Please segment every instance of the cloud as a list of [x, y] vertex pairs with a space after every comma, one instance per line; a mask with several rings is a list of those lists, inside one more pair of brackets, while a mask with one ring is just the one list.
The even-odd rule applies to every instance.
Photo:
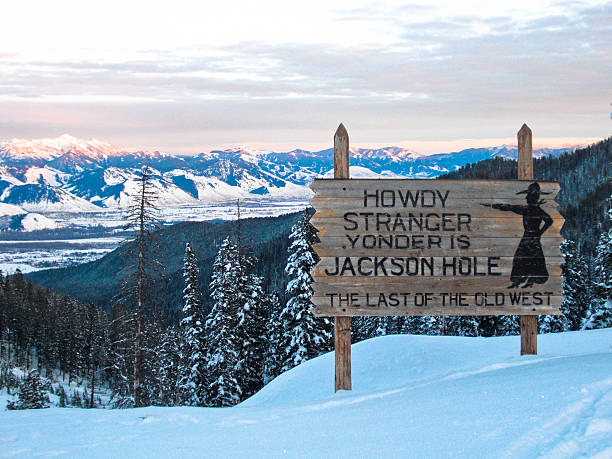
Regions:
[[[128, 139], [138, 135], [169, 139], [175, 137], [206, 138], [208, 142], [295, 139], [297, 147], [325, 140], [330, 129], [342, 120], [374, 142], [397, 139], [443, 140], [456, 138], [505, 137], [524, 121], [532, 121], [543, 127], [538, 134], [548, 137], [605, 135], [609, 132], [608, 99], [612, 69], [612, 4], [590, 7], [567, 2], [553, 7], [554, 15], [528, 17], [496, 16], [485, 18], [458, 16], [402, 20], [410, 10], [370, 12], [376, 21], [391, 17], [390, 25], [396, 32], [394, 41], [386, 45], [343, 46], [332, 44], [264, 43], [255, 41], [220, 47], [183, 47], [164, 51], [148, 50], [128, 58], [28, 60], [15, 56], [0, 61], [0, 137], [39, 136], [36, 130], [54, 129], [60, 118], [65, 125], [60, 131], [84, 130], [83, 119], [89, 120], [92, 136], [102, 136], [96, 129], [118, 133]], [[356, 9], [341, 13], [345, 21], [367, 21], [369, 9]]]

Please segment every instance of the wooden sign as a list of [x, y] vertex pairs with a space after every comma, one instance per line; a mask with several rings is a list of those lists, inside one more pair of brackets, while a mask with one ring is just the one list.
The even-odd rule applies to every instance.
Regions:
[[310, 201], [316, 212], [312, 220], [321, 241], [313, 247], [321, 259], [312, 272], [314, 280], [313, 313], [318, 316], [413, 315], [530, 315], [559, 314], [559, 307], [563, 300], [561, 270], [563, 260], [559, 248], [562, 239], [560, 232], [564, 222], [554, 200], [559, 188], [558, 183], [527, 180], [485, 180], [461, 181], [389, 179], [317, 179], [310, 185], [316, 196]]

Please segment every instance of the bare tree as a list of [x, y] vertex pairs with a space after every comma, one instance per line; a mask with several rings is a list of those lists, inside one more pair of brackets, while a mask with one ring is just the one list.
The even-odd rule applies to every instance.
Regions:
[[130, 204], [126, 210], [125, 216], [126, 222], [125, 230], [135, 230], [136, 236], [131, 247], [131, 255], [134, 262], [130, 268], [131, 273], [126, 282], [124, 293], [135, 299], [136, 306], [135, 315], [134, 356], [134, 379], [133, 383], [134, 407], [144, 406], [142, 390], [143, 380], [143, 315], [146, 289], [155, 279], [160, 277], [162, 272], [162, 266], [155, 256], [156, 243], [152, 233], [159, 227], [155, 202], [157, 197], [151, 182], [151, 169], [146, 165], [137, 177], [138, 191], [131, 198]]

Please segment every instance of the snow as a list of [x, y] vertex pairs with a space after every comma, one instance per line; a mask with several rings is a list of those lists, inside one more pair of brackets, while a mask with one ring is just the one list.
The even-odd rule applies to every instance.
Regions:
[[[382, 173], [377, 173], [365, 167], [359, 166], [349, 166], [350, 171], [350, 177], [353, 178], [404, 178], [396, 174], [386, 171]], [[334, 170], [332, 169], [319, 177], [323, 178], [334, 178]]]
[[333, 394], [334, 355], [330, 353], [305, 363], [275, 379], [259, 393], [234, 408], [155, 407], [121, 410], [52, 409], [20, 411], [0, 411], [0, 457], [62, 456], [73, 457], [437, 457], [612, 457], [612, 329], [539, 335], [539, 356], [519, 356], [520, 337], [478, 338], [413, 336], [385, 336], [353, 345], [353, 391]]
[[3, 203], [0, 202], [0, 216], [7, 216], [18, 215], [26, 213], [21, 207], [15, 205]]
[[40, 183], [41, 180], [46, 184], [53, 186], [60, 186], [63, 184], [57, 179], [63, 177], [65, 178], [69, 175], [62, 172], [46, 166], [42, 168], [40, 167], [32, 167], [28, 168], [25, 174], [26, 183]]
[[61, 226], [56, 222], [48, 218], [43, 215], [36, 213], [29, 213], [23, 217], [19, 223], [19, 229], [22, 231], [34, 231], [46, 229], [55, 229]]

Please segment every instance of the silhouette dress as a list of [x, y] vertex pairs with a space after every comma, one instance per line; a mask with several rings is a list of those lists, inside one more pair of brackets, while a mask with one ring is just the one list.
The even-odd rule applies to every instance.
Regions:
[[528, 288], [534, 284], [544, 284], [548, 279], [549, 275], [547, 269], [540, 238], [553, 222], [552, 218], [539, 206], [545, 201], [540, 201], [540, 195], [549, 193], [541, 192], [539, 184], [535, 181], [525, 190], [516, 194], [526, 194], [527, 205], [493, 204], [482, 204], [488, 207], [503, 211], [509, 211], [523, 216], [523, 223], [524, 233], [514, 255], [511, 275], [510, 279], [512, 283], [508, 288], [516, 288], [523, 284], [521, 288]]

